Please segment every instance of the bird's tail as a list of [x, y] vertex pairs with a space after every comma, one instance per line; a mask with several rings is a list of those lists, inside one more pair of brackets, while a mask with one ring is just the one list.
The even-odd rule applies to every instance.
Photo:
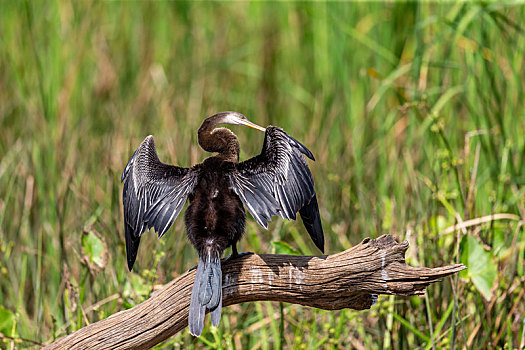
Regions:
[[214, 327], [217, 327], [220, 321], [222, 306], [222, 275], [220, 258], [220, 254], [216, 251], [212, 250], [208, 250], [205, 256], [200, 256], [197, 269], [191, 297], [188, 322], [190, 333], [194, 336], [200, 336], [204, 327], [204, 321], [206, 308], [210, 310], [211, 316], [211, 322]]

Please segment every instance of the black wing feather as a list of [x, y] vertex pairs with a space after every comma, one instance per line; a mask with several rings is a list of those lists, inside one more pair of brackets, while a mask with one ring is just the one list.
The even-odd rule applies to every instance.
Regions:
[[153, 137], [150, 135], [144, 140], [131, 157], [122, 175], [121, 179], [124, 183], [123, 198], [126, 246], [128, 267], [130, 271], [135, 261], [141, 235], [149, 228], [155, 228], [160, 237], [166, 232], [182, 209], [188, 195], [192, 192], [196, 182], [197, 172], [192, 168], [186, 168], [164, 164], [158, 158]]
[[[317, 247], [324, 247], [324, 239], [322, 227], [321, 223], [316, 195], [315, 194], [308, 204], [299, 210], [303, 223], [305, 227], [309, 233], [313, 241]], [[320, 248], [322, 252], [324, 250]]]
[[314, 160], [313, 154], [300, 142], [286, 134], [282, 129], [270, 126], [266, 129], [265, 138], [261, 154], [236, 165], [235, 171], [230, 174], [230, 183], [232, 188], [258, 223], [266, 229], [272, 217], [277, 215], [289, 220], [296, 219], [296, 213], [299, 212], [306, 228], [315, 244], [320, 250], [324, 252], [324, 238], [312, 176], [304, 156]]

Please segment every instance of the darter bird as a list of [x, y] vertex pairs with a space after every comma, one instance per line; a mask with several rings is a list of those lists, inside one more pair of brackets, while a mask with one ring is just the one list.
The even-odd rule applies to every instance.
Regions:
[[[127, 260], [129, 271], [133, 268], [142, 233], [152, 228], [157, 232], [159, 238], [163, 236], [180, 213], [187, 199], [190, 203], [185, 214], [186, 235], [197, 251], [199, 259], [191, 297], [188, 322], [191, 335], [199, 336], [203, 329], [206, 309], [210, 309], [212, 326], [219, 326], [222, 306], [222, 286], [221, 255], [226, 248], [232, 247], [231, 259], [239, 256], [236, 246], [245, 229], [245, 206], [256, 222], [266, 229], [273, 216], [279, 216], [287, 220], [296, 219], [296, 212], [300, 213], [304, 225], [316, 246], [324, 251], [324, 238], [312, 176], [304, 156], [314, 160], [312, 153], [302, 144], [277, 127], [271, 126], [264, 128], [251, 122], [242, 114], [235, 112], [221, 112], [205, 119], [198, 131], [198, 141], [203, 150], [217, 154], [206, 159], [201, 163], [188, 168], [164, 164], [158, 159], [153, 136], [147, 136], [134, 153], [126, 166], [121, 179], [124, 183], [123, 198]], [[227, 128], [215, 128], [221, 124], [242, 125], [266, 132], [261, 154], [239, 163], [239, 143], [235, 134]]]

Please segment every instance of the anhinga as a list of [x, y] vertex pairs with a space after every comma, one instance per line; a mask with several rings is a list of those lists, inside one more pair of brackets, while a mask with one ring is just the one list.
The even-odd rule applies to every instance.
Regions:
[[[189, 197], [190, 204], [185, 215], [187, 236], [198, 252], [199, 258], [191, 299], [188, 322], [191, 334], [198, 337], [203, 330], [206, 307], [210, 310], [212, 325], [217, 326], [220, 320], [222, 304], [222, 288], [221, 255], [227, 247], [232, 246], [232, 257], [238, 256], [236, 244], [243, 234], [245, 225], [245, 206], [259, 224], [265, 228], [272, 217], [278, 215], [286, 219], [295, 219], [298, 211], [306, 228], [316, 246], [323, 252], [324, 240], [318, 206], [311, 173], [303, 154], [314, 161], [313, 155], [306, 147], [277, 127], [270, 126], [265, 129], [251, 122], [242, 114], [235, 112], [221, 112], [205, 119], [198, 131], [198, 142], [203, 149], [217, 154], [190, 168], [181, 167], [164, 164], [158, 158], [153, 137], [149, 136], [142, 142], [129, 161], [122, 175], [124, 183], [123, 197], [127, 259], [129, 271], [133, 268], [142, 232], [153, 227], [160, 237], [165, 234], [180, 212]], [[234, 133], [225, 128], [215, 128], [220, 124], [245, 125], [265, 132], [265, 138], [261, 154], [239, 163], [239, 143]]]

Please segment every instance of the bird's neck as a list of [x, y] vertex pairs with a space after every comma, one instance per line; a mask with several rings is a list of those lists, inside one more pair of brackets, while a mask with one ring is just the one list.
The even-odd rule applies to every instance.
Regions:
[[235, 134], [226, 128], [216, 128], [212, 123], [208, 123], [205, 121], [198, 130], [198, 140], [199, 144], [205, 151], [212, 152], [218, 152], [217, 158], [218, 157], [227, 161], [238, 162], [239, 158], [239, 152], [240, 148], [238, 140]]

